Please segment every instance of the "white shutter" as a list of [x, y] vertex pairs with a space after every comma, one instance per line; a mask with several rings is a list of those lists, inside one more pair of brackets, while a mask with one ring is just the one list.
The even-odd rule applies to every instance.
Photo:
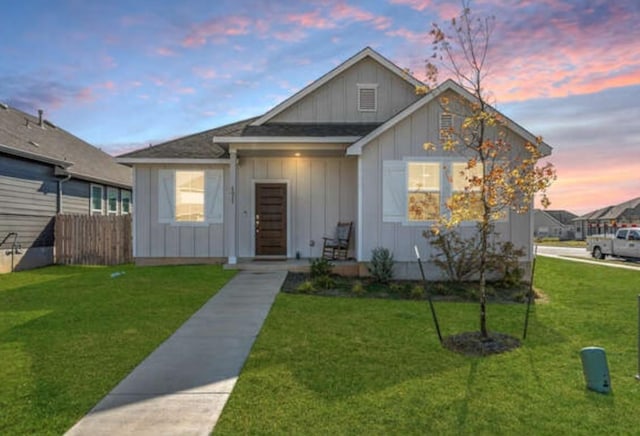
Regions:
[[220, 168], [213, 170], [207, 170], [205, 173], [205, 218], [208, 223], [223, 223], [224, 198], [223, 181], [223, 172]]
[[406, 179], [406, 163], [403, 161], [383, 161], [383, 176], [382, 180], [383, 186], [382, 192], [383, 210], [383, 222], [403, 222], [406, 218], [406, 200], [407, 196]]
[[173, 223], [175, 216], [175, 170], [159, 170], [158, 187], [158, 219], [159, 223]]

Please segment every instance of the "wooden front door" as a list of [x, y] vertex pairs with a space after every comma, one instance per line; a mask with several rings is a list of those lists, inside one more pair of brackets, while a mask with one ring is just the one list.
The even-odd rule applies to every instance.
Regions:
[[255, 185], [255, 244], [257, 256], [287, 256], [287, 185], [282, 183], [261, 183]]

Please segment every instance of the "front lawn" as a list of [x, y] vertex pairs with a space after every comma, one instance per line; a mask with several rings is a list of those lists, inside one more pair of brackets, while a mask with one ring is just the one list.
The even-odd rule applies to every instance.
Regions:
[[[536, 287], [544, 292], [547, 301], [533, 307], [527, 340], [516, 351], [484, 358], [462, 356], [440, 348], [425, 301], [338, 298], [280, 293], [218, 424], [214, 433], [220, 434], [635, 434], [640, 426], [639, 402], [640, 384], [635, 378], [637, 371], [637, 298], [640, 273], [540, 257], [537, 264]], [[613, 395], [604, 395], [586, 391], [579, 355], [582, 346], [605, 346], [611, 371]], [[478, 329], [478, 305], [437, 301], [436, 306], [444, 335]], [[491, 304], [488, 311], [489, 329], [521, 337], [525, 308], [522, 304]]]
[[[0, 434], [62, 434], [87, 412], [142, 360], [173, 332], [233, 276], [233, 272], [211, 266], [150, 267], [146, 268], [129, 266], [107, 267], [81, 267], [55, 266], [36, 270], [9, 274], [0, 276]], [[125, 273], [111, 277], [118, 272]]]

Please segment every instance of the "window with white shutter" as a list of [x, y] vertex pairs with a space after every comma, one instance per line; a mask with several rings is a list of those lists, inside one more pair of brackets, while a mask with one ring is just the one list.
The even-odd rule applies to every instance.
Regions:
[[219, 168], [209, 170], [160, 170], [158, 186], [158, 218], [160, 223], [182, 224], [222, 223], [224, 198], [223, 183], [223, 171]]
[[383, 161], [383, 190], [382, 194], [383, 206], [383, 222], [401, 222], [405, 221], [406, 213], [406, 163], [403, 161]]
[[377, 92], [378, 84], [358, 84], [358, 110], [361, 112], [373, 112], [377, 111]]

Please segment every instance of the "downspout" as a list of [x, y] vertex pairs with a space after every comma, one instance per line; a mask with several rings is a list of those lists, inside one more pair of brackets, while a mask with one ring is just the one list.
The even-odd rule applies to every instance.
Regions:
[[57, 204], [56, 213], [58, 214], [62, 213], [63, 204], [62, 195], [63, 195], [62, 191], [62, 187], [63, 183], [68, 181], [71, 177], [71, 174], [67, 174], [63, 179], [58, 179], [58, 187], [57, 200]]

